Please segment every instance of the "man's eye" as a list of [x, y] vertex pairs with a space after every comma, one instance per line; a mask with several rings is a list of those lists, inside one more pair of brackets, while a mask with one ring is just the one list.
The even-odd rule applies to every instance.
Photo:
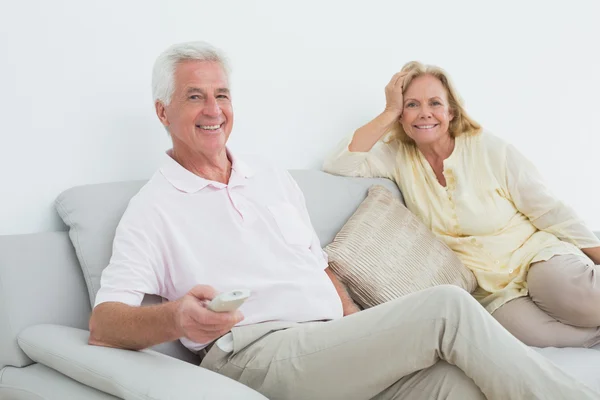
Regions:
[[200, 96], [199, 95], [192, 95], [188, 98], [192, 100], [196, 100], [200, 99]]
[[217, 98], [226, 99], [230, 98], [226, 95], [218, 95]]

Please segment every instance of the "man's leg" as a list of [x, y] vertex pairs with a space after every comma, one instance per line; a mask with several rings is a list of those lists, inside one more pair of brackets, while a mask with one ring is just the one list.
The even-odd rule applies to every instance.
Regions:
[[454, 286], [441, 286], [419, 292], [332, 322], [303, 324], [299, 327], [274, 332], [244, 347], [236, 346], [236, 337], [242, 338], [244, 327], [234, 329], [234, 352], [220, 357], [211, 357], [216, 345], [202, 364], [249, 386], [274, 399], [352, 399], [363, 400], [373, 398], [409, 375], [432, 366], [441, 359], [460, 368], [481, 390], [489, 399], [598, 399], [600, 396], [569, 376], [545, 358], [523, 344], [506, 330], [466, 292]]
[[449, 364], [441, 360], [431, 367], [417, 372], [401, 379], [395, 384], [378, 395], [372, 400], [413, 400], [417, 399], [438, 400], [484, 400], [485, 396], [470, 378], [465, 375], [458, 367]]

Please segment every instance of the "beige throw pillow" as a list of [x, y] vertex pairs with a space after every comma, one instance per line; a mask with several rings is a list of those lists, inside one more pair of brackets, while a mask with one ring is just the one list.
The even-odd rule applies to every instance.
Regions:
[[450, 248], [436, 237], [426, 226], [383, 186], [378, 185], [370, 188], [367, 197], [325, 250], [329, 257], [329, 265], [340, 279], [347, 286], [353, 300], [365, 309], [417, 291], [439, 285], [448, 284], [456, 285], [471, 293], [476, 287], [476, 280], [471, 271], [466, 268]]

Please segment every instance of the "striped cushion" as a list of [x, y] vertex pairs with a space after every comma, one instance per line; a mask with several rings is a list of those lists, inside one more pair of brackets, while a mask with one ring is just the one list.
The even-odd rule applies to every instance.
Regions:
[[351, 296], [356, 303], [365, 308], [374, 306], [420, 290], [443, 284], [452, 284], [471, 292], [476, 288], [476, 280], [472, 272], [465, 267], [452, 250], [439, 240], [435, 236], [426, 226], [383, 186], [378, 185], [370, 188], [367, 197], [325, 250], [329, 256], [329, 265], [348, 289]]

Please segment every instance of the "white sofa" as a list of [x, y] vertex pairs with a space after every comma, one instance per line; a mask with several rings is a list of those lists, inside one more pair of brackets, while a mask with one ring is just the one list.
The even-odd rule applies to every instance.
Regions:
[[[262, 395], [234, 381], [198, 367], [199, 359], [177, 342], [166, 343], [149, 350], [134, 352], [87, 345], [88, 323], [94, 291], [88, 292], [88, 288], [97, 284], [98, 278], [91, 269], [107, 263], [115, 228], [129, 200], [145, 182], [137, 181], [83, 186], [71, 189], [61, 195], [57, 203], [72, 230], [0, 237], [0, 399], [62, 400], [67, 399], [103, 400], [108, 399], [265, 399]], [[375, 183], [383, 184], [400, 196], [395, 184], [385, 180], [335, 177], [318, 171], [291, 171], [304, 192], [311, 218], [323, 246], [329, 243], [365, 197], [368, 187]], [[538, 350], [568, 371], [600, 392], [600, 352], [593, 349], [549, 349]], [[147, 295], [146, 304], [161, 300]], [[79, 258], [87, 267], [82, 270]]]

